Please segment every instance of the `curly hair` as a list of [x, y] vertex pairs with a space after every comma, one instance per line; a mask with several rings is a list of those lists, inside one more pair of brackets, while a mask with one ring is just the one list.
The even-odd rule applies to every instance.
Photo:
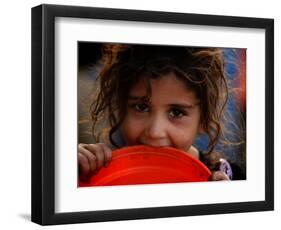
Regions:
[[127, 105], [130, 89], [140, 80], [144, 81], [147, 87], [147, 92], [146, 99], [149, 99], [151, 95], [151, 84], [150, 80], [160, 78], [164, 75], [172, 73], [187, 86], [185, 87], [193, 92], [200, 102], [200, 125], [209, 138], [208, 153], [212, 152], [223, 131], [223, 122], [224, 112], [228, 96], [228, 86], [224, 70], [224, 61], [221, 48], [206, 48], [152, 45], [139, 45], [105, 44], [103, 47], [103, 68], [99, 76], [100, 86], [100, 90], [96, 98], [91, 105], [91, 114], [93, 122], [92, 131], [94, 135], [95, 128], [100, 118], [106, 116], [110, 125], [109, 139], [112, 145], [117, 146], [112, 137], [115, 132], [120, 126], [124, 120], [127, 110]]

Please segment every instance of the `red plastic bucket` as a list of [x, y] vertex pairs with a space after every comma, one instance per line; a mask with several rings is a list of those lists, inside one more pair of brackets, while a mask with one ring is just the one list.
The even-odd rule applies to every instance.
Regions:
[[186, 152], [170, 147], [163, 147], [135, 146], [123, 148], [113, 151], [112, 161], [107, 168], [102, 168], [97, 175], [91, 177], [88, 183], [79, 181], [79, 187], [98, 186], [123, 185], [150, 184], [167, 183], [190, 182], [197, 182], [208, 181], [211, 173], [207, 167], [199, 160], [191, 156], [186, 154]]

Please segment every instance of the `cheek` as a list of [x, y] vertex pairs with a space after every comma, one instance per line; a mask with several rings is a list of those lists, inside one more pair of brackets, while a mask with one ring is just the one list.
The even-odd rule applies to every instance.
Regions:
[[137, 140], [141, 134], [144, 126], [143, 123], [135, 119], [131, 119], [133, 118], [129, 116], [127, 116], [123, 122], [121, 126], [122, 133], [128, 145], [132, 145], [137, 143]]
[[182, 126], [174, 126], [170, 131], [170, 137], [177, 149], [178, 148], [184, 150], [189, 149], [196, 137], [198, 132], [198, 129], [196, 125], [184, 124], [180, 125]]
[[184, 150], [188, 149], [192, 144], [193, 140], [193, 138], [191, 136], [184, 132], [179, 132], [179, 131], [173, 134], [175, 135], [172, 135], [172, 139], [174, 144], [176, 148]]

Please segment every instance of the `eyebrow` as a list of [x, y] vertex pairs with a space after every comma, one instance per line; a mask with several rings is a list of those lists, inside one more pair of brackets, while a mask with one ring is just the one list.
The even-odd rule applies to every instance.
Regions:
[[131, 100], [146, 100], [147, 98], [147, 96], [139, 96], [129, 95], [128, 99]]
[[[197, 103], [193, 104], [179, 103], [175, 103], [169, 104], [166, 106], [173, 107], [187, 109], [191, 109], [200, 104], [198, 101]], [[134, 100], [138, 101], [141, 100], [146, 100], [146, 96], [139, 96], [129, 95], [128, 99], [130, 100]]]
[[195, 106], [199, 104], [197, 103], [195, 104], [191, 105], [193, 104], [168, 104], [169, 107], [173, 107], [187, 109], [191, 109], [195, 107]]

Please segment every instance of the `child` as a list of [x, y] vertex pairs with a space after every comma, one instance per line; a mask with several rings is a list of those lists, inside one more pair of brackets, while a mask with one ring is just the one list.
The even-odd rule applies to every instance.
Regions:
[[[107, 116], [110, 126], [109, 139], [113, 146], [122, 147], [116, 143], [116, 133], [121, 133], [125, 146], [139, 145], [160, 146], [170, 146], [184, 151], [205, 163], [212, 171], [211, 180], [231, 180], [232, 173], [229, 163], [214, 152], [214, 148], [223, 132], [223, 125], [224, 111], [228, 96], [227, 81], [224, 72], [224, 64], [221, 50], [214, 48], [199, 48], [183, 47], [136, 45], [122, 45], [106, 44], [103, 49], [105, 63], [99, 77], [100, 89], [96, 99], [92, 105], [93, 134], [99, 121]], [[88, 179], [102, 168], [110, 164], [112, 156], [112, 149], [104, 143], [79, 144], [78, 151], [79, 177], [83, 180]], [[205, 155], [194, 147], [193, 143], [197, 135], [206, 133], [209, 139], [208, 150]]]

